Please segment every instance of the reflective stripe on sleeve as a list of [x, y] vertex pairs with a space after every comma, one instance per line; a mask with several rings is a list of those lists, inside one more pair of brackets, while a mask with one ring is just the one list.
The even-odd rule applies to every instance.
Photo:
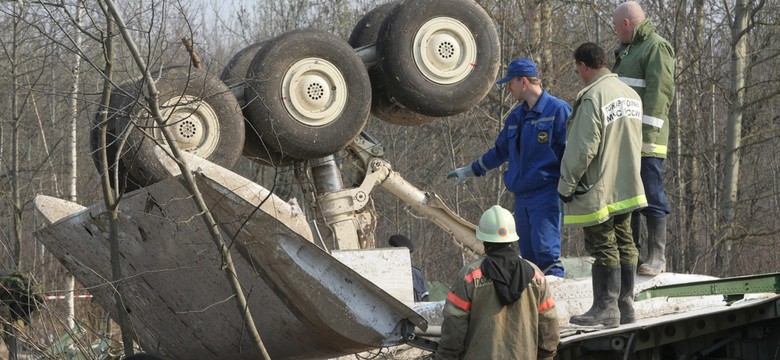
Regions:
[[663, 128], [665, 121], [662, 119], [646, 115], [643, 115], [642, 120], [643, 123], [651, 126], [659, 128]]
[[546, 118], [541, 118], [534, 120], [530, 122], [532, 125], [536, 125], [539, 123], [543, 122], [547, 122], [554, 121], [555, 119], [555, 117], [544, 117]]
[[646, 86], [646, 81], [643, 79], [624, 77], [618, 77], [619, 81], [620, 80], [627, 85], [632, 87], [645, 88]]
[[538, 313], [542, 313], [551, 308], [555, 305], [554, 299], [553, 297], [549, 297], [538, 306]]
[[480, 278], [484, 277], [482, 273], [481, 268], [477, 268], [465, 276], [464, 279], [467, 283], [473, 283], [474, 279]]
[[471, 307], [471, 302], [462, 299], [452, 292], [449, 292], [447, 297], [447, 301], [448, 301], [458, 308], [465, 311], [470, 311]]
[[642, 150], [643, 155], [648, 154], [655, 154], [666, 155], [668, 151], [668, 147], [664, 145], [655, 144], [647, 143], [643, 143]]
[[488, 169], [487, 169], [483, 162], [483, 158], [481, 156], [478, 161], [478, 164], [483, 171], [484, 172], [486, 173], [490, 170]]

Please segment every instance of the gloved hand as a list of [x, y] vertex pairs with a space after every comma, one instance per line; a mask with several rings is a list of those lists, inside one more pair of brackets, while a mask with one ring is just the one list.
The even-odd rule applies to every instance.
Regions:
[[562, 202], [566, 203], [570, 203], [573, 199], [573, 195], [567, 196], [563, 195], [559, 193], [559, 198], [560, 198]]
[[456, 187], [463, 183], [466, 179], [473, 177], [477, 177], [472, 170], [470, 164], [469, 166], [458, 168], [452, 171], [447, 175], [446, 179], [455, 178], [455, 182], [454, 183]]

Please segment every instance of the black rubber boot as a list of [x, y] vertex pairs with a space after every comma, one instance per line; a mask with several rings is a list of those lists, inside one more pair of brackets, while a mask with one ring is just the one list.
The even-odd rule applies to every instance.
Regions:
[[641, 265], [643, 262], [641, 254], [641, 224], [642, 216], [639, 211], [633, 211], [631, 217], [631, 227], [633, 240], [638, 252], [639, 256], [638, 264]]
[[655, 276], [666, 271], [665, 249], [666, 241], [666, 233], [667, 221], [666, 217], [657, 218], [651, 217], [646, 217], [647, 221], [648, 235], [648, 255], [645, 263], [639, 266], [637, 272], [638, 274]]
[[592, 272], [593, 296], [593, 305], [585, 314], [571, 317], [569, 323], [584, 326], [592, 326], [603, 325], [608, 328], [619, 326], [620, 318], [620, 312], [617, 305], [617, 302], [621, 287], [621, 267], [610, 267], [598, 265], [592, 265]]
[[620, 324], [628, 324], [636, 322], [634, 307], [634, 290], [636, 265], [621, 265], [621, 278], [620, 293], [618, 299], [618, 306], [620, 313]]

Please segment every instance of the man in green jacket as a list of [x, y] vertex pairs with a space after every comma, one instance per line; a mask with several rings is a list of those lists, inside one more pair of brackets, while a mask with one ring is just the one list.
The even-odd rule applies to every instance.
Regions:
[[638, 267], [637, 273], [645, 275], [657, 275], [666, 270], [665, 248], [666, 244], [666, 218], [669, 213], [663, 182], [663, 161], [666, 157], [669, 133], [669, 122], [668, 113], [674, 93], [674, 52], [669, 42], [656, 33], [656, 27], [645, 16], [639, 4], [634, 1], [628, 1], [618, 5], [613, 14], [614, 27], [621, 45], [615, 52], [616, 60], [613, 70], [623, 82], [632, 87], [641, 97], [643, 104], [643, 140], [641, 166], [641, 176], [648, 201], [648, 207], [632, 215], [632, 231], [636, 246], [640, 249], [641, 220], [643, 216], [646, 220], [648, 240], [646, 261]]
[[640, 168], [642, 104], [638, 94], [622, 82], [606, 68], [607, 60], [605, 51], [594, 43], [583, 43], [574, 52], [576, 71], [585, 86], [577, 95], [572, 115], [568, 120], [567, 146], [563, 156], [558, 191], [564, 204], [564, 226], [584, 227], [585, 248], [595, 259], [592, 269], [593, 305], [585, 314], [571, 317], [570, 324], [613, 327], [634, 321], [633, 298], [634, 274], [638, 253], [632, 239], [630, 226], [631, 212], [647, 205], [640, 175]]
[[529, 359], [552, 360], [555, 356], [560, 338], [557, 312], [551, 292], [547, 285], [545, 276], [538, 267], [520, 257], [517, 247], [518, 237], [513, 216], [509, 211], [495, 204], [481, 216], [475, 237], [484, 242], [485, 255], [467, 265], [461, 270], [448, 295], [443, 312], [444, 318], [439, 346], [434, 359]]

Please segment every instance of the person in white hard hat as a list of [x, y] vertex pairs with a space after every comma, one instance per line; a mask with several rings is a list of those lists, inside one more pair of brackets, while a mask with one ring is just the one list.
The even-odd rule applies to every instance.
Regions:
[[517, 248], [518, 237], [513, 216], [508, 210], [496, 205], [482, 213], [475, 236], [484, 243], [485, 255], [468, 264], [460, 271], [451, 288], [443, 312], [444, 318], [439, 346], [434, 359], [554, 359], [560, 338], [557, 312], [552, 294], [540, 269], [531, 263], [521, 258]]

